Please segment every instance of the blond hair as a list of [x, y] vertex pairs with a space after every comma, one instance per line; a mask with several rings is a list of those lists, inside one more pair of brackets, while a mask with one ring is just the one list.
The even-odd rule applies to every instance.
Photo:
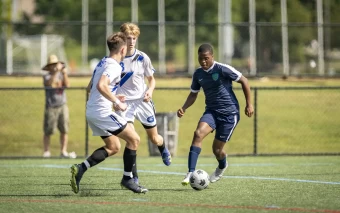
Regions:
[[107, 38], [107, 45], [110, 52], [115, 52], [119, 51], [119, 50], [122, 46], [126, 45], [126, 38], [125, 34], [121, 32], [118, 32], [111, 35]]
[[126, 36], [131, 35], [136, 36], [134, 37], [139, 37], [140, 33], [140, 29], [139, 28], [136, 24], [127, 22], [127, 23], [122, 24], [120, 27], [120, 31], [126, 35]]

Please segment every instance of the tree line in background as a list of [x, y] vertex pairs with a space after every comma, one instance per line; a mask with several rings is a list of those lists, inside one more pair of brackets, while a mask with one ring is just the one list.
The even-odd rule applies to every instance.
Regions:
[[[35, 10], [33, 14], [22, 14], [22, 21], [13, 24], [13, 32], [22, 35], [31, 35], [44, 33], [59, 34], [65, 37], [66, 46], [79, 47], [82, 41], [80, 36], [82, 11], [82, 0], [77, 0], [36, 0]], [[280, 0], [256, 0], [257, 39], [257, 60], [263, 63], [277, 61], [282, 62], [281, 18]], [[303, 61], [305, 57], [304, 47], [317, 38], [317, 26], [316, 0], [287, 0], [289, 44], [290, 59], [292, 63]], [[178, 0], [165, 0], [166, 50], [167, 60], [173, 60], [175, 53], [173, 47], [181, 43], [185, 46], [187, 41], [188, 1]], [[153, 0], [138, 1], [138, 21], [142, 31], [139, 47], [148, 49], [148, 54], [156, 59], [158, 55], [158, 36], [157, 32], [158, 20], [158, 0]], [[196, 0], [195, 9], [196, 43], [208, 41], [217, 48], [218, 42], [218, 1]], [[249, 10], [248, 0], [233, 0], [232, 5], [232, 22], [234, 26], [234, 58], [245, 57], [250, 54], [245, 44], [249, 44]], [[340, 0], [324, 0], [325, 44], [325, 50], [331, 47], [340, 47], [340, 41], [337, 37], [339, 29], [331, 27], [335, 24], [340, 22]], [[106, 1], [89, 0], [89, 38], [96, 38], [100, 35], [106, 35]], [[121, 23], [131, 21], [131, 1], [125, 0], [114, 0], [113, 25], [114, 30], [118, 30]], [[104, 48], [97, 48], [103, 46], [103, 39], [89, 39], [89, 50], [88, 57], [93, 58], [103, 55]], [[33, 16], [43, 17], [43, 23], [29, 24]], [[1, 15], [2, 22], [9, 22], [9, 16]], [[1, 8], [5, 7], [6, 0], [0, 1]]]

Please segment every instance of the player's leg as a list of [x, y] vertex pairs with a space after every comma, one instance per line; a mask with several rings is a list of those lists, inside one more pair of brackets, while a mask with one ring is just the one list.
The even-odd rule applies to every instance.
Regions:
[[[137, 168], [137, 161], [135, 161], [133, 165], [132, 171], [132, 175], [134, 180], [136, 184], [139, 184], [139, 182]], [[129, 121], [128, 120], [128, 125], [134, 130], [135, 130], [133, 122]], [[136, 155], [137, 157], [137, 154]]]
[[90, 168], [100, 163], [106, 159], [106, 158], [115, 154], [119, 151], [121, 146], [119, 139], [116, 135], [117, 135], [126, 128], [127, 125], [125, 120], [113, 113], [112, 115], [104, 117], [87, 117], [88, 124], [92, 130], [94, 136], [99, 136], [104, 140], [105, 146], [99, 148], [93, 152], [91, 156], [88, 157], [85, 161], [80, 164], [76, 164], [71, 167], [71, 185], [72, 189], [75, 193], [79, 193], [79, 184], [82, 177], [85, 172]]
[[157, 145], [158, 149], [160, 152], [163, 162], [166, 166], [169, 166], [171, 163], [171, 155], [169, 151], [166, 147], [165, 145], [164, 138], [160, 135], [159, 135], [157, 130], [157, 126], [151, 127], [151, 128], [147, 126], [144, 125], [144, 127], [147, 133], [148, 137], [151, 141], [153, 144]]
[[148, 137], [152, 143], [156, 145], [159, 149], [162, 160], [165, 165], [168, 166], [171, 164], [171, 155], [169, 151], [166, 147], [164, 139], [161, 135], [159, 135], [157, 128], [157, 123], [155, 115], [155, 110], [154, 105], [152, 101], [146, 102], [139, 100], [139, 102], [135, 105], [137, 106], [135, 110], [135, 116], [142, 124], [147, 133]]
[[139, 136], [133, 128], [129, 125], [127, 125], [125, 129], [117, 135], [120, 138], [126, 141], [126, 145], [123, 156], [124, 166], [124, 173], [123, 177], [121, 181], [121, 186], [126, 188], [136, 193], [145, 193], [149, 190], [143, 187], [138, 185], [134, 180], [132, 175], [133, 165], [136, 161], [137, 149], [140, 142], [140, 138]]
[[212, 149], [217, 161], [218, 161], [218, 165], [214, 172], [210, 175], [210, 182], [214, 183], [215, 182], [221, 179], [221, 178], [228, 167], [227, 156], [227, 155], [224, 149], [224, 146], [227, 141], [229, 141], [239, 121], [239, 116], [240, 115], [236, 114], [235, 115], [231, 115], [223, 117], [222, 116], [220, 117], [224, 119], [222, 121], [218, 121], [217, 125], [215, 138], [213, 142]]
[[220, 179], [227, 168], [228, 167], [228, 163], [226, 159], [227, 155], [223, 148], [226, 142], [225, 141], [221, 141], [215, 138], [212, 146], [213, 152], [218, 162], [218, 166], [215, 170], [210, 176], [210, 182], [214, 183], [215, 182], [219, 180], [221, 180]]
[[[128, 125], [133, 129], [134, 129], [135, 111], [136, 107], [137, 109], [137, 104], [138, 102], [134, 100], [126, 100], [127, 108], [125, 111], [117, 111], [116, 113], [127, 121]], [[139, 184], [137, 169], [137, 162], [134, 162], [132, 172], [135, 183]]]
[[215, 123], [213, 118], [211, 114], [206, 112], [201, 118], [195, 131], [194, 134], [188, 157], [188, 172], [182, 182], [182, 185], [188, 185], [192, 172], [195, 171], [196, 166], [199, 155], [201, 151], [202, 142], [205, 137], [214, 130]]
[[120, 143], [119, 138], [113, 135], [109, 136], [102, 136], [103, 141], [105, 142], [105, 146], [99, 148], [92, 153], [85, 161], [80, 164], [76, 164], [71, 167], [71, 171], [72, 175], [71, 182], [72, 190], [76, 193], [80, 192], [79, 191], [79, 184], [81, 179], [83, 175], [89, 168], [93, 167], [98, 164], [105, 160], [106, 158], [115, 154], [119, 151], [121, 146]]
[[50, 149], [50, 138], [52, 134], [53, 134], [57, 124], [57, 118], [55, 112], [56, 111], [52, 108], [47, 107], [45, 108], [44, 117], [44, 124], [43, 128], [44, 132], [43, 139], [44, 150], [43, 157], [49, 157], [51, 156]]

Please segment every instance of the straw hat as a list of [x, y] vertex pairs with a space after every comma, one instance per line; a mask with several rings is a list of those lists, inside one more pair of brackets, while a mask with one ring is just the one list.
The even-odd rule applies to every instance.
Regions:
[[49, 71], [48, 66], [53, 64], [57, 64], [59, 62], [63, 64], [66, 64], [63, 62], [59, 61], [57, 56], [53, 54], [49, 56], [47, 64], [42, 68], [42, 70], [46, 70]]

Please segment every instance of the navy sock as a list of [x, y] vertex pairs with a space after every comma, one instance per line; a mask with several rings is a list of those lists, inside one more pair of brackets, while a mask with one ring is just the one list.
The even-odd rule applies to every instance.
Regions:
[[221, 160], [218, 160], [219, 165], [218, 168], [220, 169], [224, 169], [226, 166], [226, 157]]
[[165, 148], [165, 143], [163, 140], [163, 144], [160, 146], [158, 146], [158, 148], [161, 154], [162, 154]]
[[[87, 160], [90, 165], [90, 167], [92, 167], [96, 165], [105, 160], [108, 156], [108, 154], [104, 147], [102, 147], [98, 149], [93, 152], [91, 156], [87, 158]], [[83, 162], [82, 165], [83, 169], [87, 167], [85, 165]]]
[[188, 166], [189, 172], [193, 172], [195, 170], [199, 154], [200, 154], [201, 150], [201, 148], [200, 147], [192, 146], [191, 145], [188, 159]]
[[[124, 172], [131, 172], [132, 174], [133, 166], [133, 165], [136, 161], [136, 150], [132, 150], [126, 147], [125, 146], [124, 155], [123, 153], [124, 168]], [[131, 177], [124, 175], [123, 178], [127, 180], [130, 179], [131, 179]]]

